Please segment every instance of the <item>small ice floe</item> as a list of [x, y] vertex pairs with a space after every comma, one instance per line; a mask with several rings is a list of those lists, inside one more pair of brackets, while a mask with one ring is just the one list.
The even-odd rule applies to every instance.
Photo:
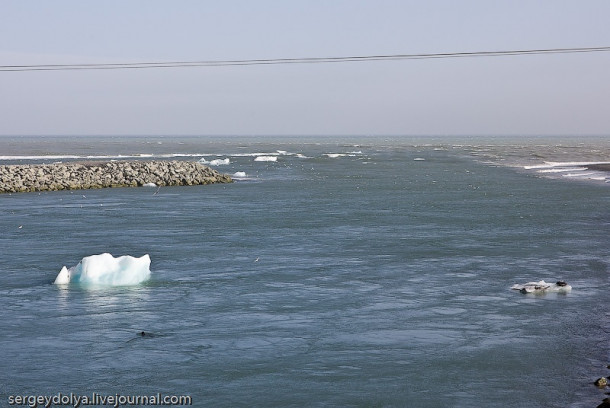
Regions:
[[235, 172], [232, 176], [234, 178], [246, 178], [247, 176], [247, 174], [246, 173], [242, 171], [237, 171], [239, 172]]
[[158, 186], [155, 183], [151, 182], [143, 184], [143, 187], [149, 187], [154, 188]]
[[534, 293], [538, 294], [550, 292], [561, 293], [567, 293], [573, 288], [564, 281], [558, 281], [555, 283], [548, 283], [543, 280], [536, 282], [530, 282], [523, 284], [516, 284], [511, 287], [511, 289], [519, 291], [524, 294], [530, 293]]
[[277, 160], [277, 156], [257, 156], [254, 160], [254, 161], [259, 162], [276, 162]]
[[214, 159], [210, 161], [208, 161], [204, 158], [203, 158], [198, 161], [202, 164], [204, 164], [210, 166], [215, 166], [228, 165], [230, 164], [230, 160], [229, 158], [221, 159]]
[[149, 279], [151, 273], [149, 268], [151, 260], [148, 254], [144, 255], [139, 258], [128, 256], [114, 257], [108, 253], [89, 256], [83, 258], [76, 266], [69, 268], [63, 267], [55, 279], [54, 284], [59, 285], [74, 283], [97, 286], [121, 286], [136, 285]]

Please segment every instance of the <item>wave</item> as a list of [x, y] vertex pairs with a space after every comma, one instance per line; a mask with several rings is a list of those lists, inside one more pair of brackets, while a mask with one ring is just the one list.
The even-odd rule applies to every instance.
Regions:
[[571, 161], [569, 162], [544, 162], [544, 164], [522, 166], [526, 170], [530, 170], [535, 171], [535, 173], [545, 177], [557, 177], [580, 180], [585, 180], [610, 182], [609, 172], [588, 168], [597, 165], [603, 165], [610, 164], [610, 162], [588, 161]]
[[207, 155], [200, 153], [175, 153], [163, 154], [141, 153], [135, 154], [98, 155], [1, 155], [0, 160], [9, 161], [32, 160], [110, 160], [114, 159], [121, 160], [119, 159], [160, 158], [201, 157]]
[[589, 161], [581, 162], [576, 162], [572, 161], [570, 162], [544, 162], [544, 164], [530, 165], [524, 166], [524, 169], [548, 169], [570, 167], [584, 167], [592, 165], [610, 164], [610, 162]]

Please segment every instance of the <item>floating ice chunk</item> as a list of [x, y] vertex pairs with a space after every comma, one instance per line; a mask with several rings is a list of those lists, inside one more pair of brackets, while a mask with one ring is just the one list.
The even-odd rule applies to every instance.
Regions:
[[276, 162], [277, 160], [277, 156], [259, 156], [255, 158], [254, 161], [261, 162]]
[[143, 184], [143, 187], [157, 187], [157, 185], [155, 183], [151, 182]]
[[64, 266], [56, 277], [54, 284], [61, 284], [78, 283], [88, 285], [121, 286], [136, 285], [149, 279], [150, 275], [150, 258], [148, 254], [144, 255], [139, 258], [128, 256], [114, 257], [108, 253], [85, 257], [75, 266], [68, 269]]
[[522, 293], [544, 293], [548, 292], [565, 293], [571, 291], [572, 287], [563, 281], [559, 281], [555, 283], [548, 283], [542, 280], [538, 282], [530, 282], [523, 284], [515, 284], [510, 288], [514, 290], [518, 290]]
[[242, 171], [237, 171], [239, 172], [235, 172], [232, 177], [237, 178], [243, 178], [247, 177], [247, 175], [246, 173]]
[[199, 162], [206, 165], [213, 166], [228, 165], [230, 164], [230, 160], [229, 158], [221, 159], [214, 159], [210, 161], [208, 161], [204, 158], [203, 158], [199, 160]]

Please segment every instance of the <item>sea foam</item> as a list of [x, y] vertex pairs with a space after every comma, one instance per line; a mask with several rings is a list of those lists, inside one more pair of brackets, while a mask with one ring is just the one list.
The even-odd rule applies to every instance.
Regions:
[[68, 269], [64, 266], [55, 279], [54, 284], [62, 284], [77, 283], [87, 285], [114, 286], [123, 286], [136, 285], [149, 279], [150, 275], [150, 258], [148, 254], [144, 255], [139, 258], [128, 256], [114, 257], [108, 253], [84, 257], [77, 265]]

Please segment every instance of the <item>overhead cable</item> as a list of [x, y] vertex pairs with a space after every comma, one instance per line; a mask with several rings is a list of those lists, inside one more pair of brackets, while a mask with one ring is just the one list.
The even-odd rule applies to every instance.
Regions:
[[377, 55], [357, 56], [323, 57], [287, 58], [263, 59], [231, 60], [180, 61], [166, 62], [144, 62], [110, 63], [57, 64], [11, 65], [0, 65], [0, 71], [56, 71], [79, 70], [107, 70], [130, 69], [171, 68], [240, 66], [261, 65], [300, 64], [337, 63], [353, 62], [407, 60], [453, 58], [478, 57], [488, 57], [526, 55], [557, 54], [604, 52], [610, 51], [610, 47], [587, 47], [585, 48], [563, 48], [495, 51], [412, 54]]

